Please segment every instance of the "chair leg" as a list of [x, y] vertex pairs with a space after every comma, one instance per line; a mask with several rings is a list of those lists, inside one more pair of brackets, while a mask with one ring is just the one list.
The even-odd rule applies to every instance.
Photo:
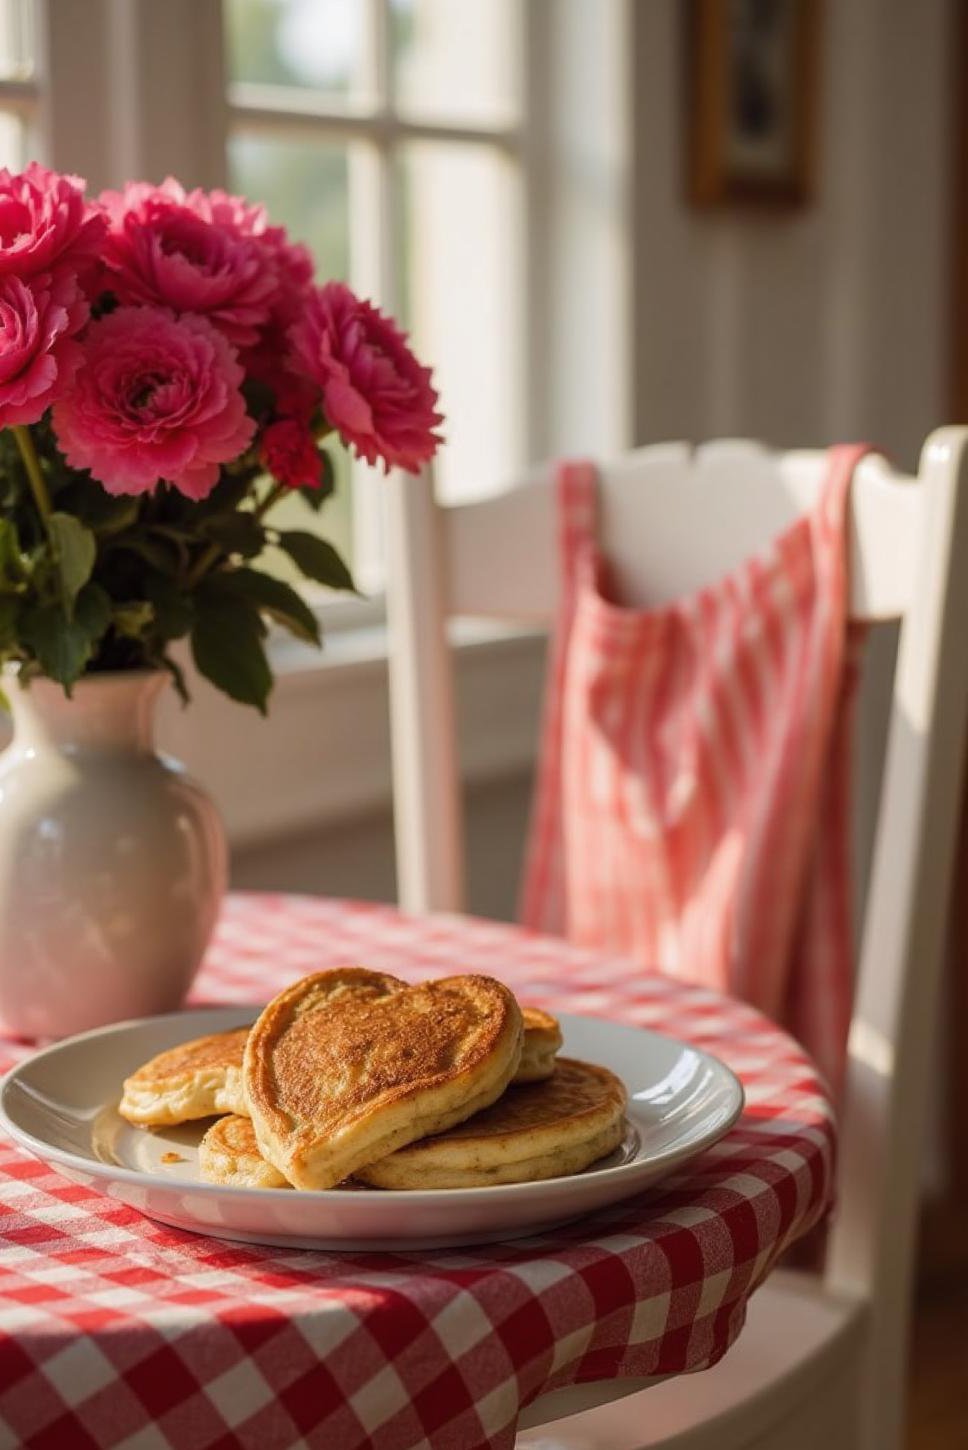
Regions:
[[862, 1450], [904, 1450], [905, 1436], [906, 1384], [907, 1370], [906, 1355], [899, 1351], [888, 1358], [882, 1354], [873, 1365], [868, 1364], [865, 1373], [865, 1384], [862, 1396], [860, 1445]]
[[896, 1263], [890, 1266], [894, 1273], [882, 1275], [889, 1285], [871, 1307], [869, 1334], [862, 1363], [861, 1416], [861, 1450], [904, 1450], [906, 1439], [907, 1385], [910, 1366], [914, 1289], [911, 1267], [913, 1255], [908, 1253], [908, 1274], [900, 1275]]

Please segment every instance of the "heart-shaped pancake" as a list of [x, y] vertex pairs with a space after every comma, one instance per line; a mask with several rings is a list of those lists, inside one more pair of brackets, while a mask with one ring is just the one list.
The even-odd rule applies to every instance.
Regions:
[[282, 992], [267, 1006], [250, 1031], [244, 1052], [243, 1081], [246, 1100], [261, 1154], [298, 1188], [323, 1189], [336, 1185], [358, 1169], [421, 1137], [442, 1131], [496, 1101], [515, 1073], [522, 1053], [522, 1015], [511, 992], [495, 979], [481, 976], [453, 977], [387, 993], [334, 988], [332, 972], [311, 975]]
[[625, 1134], [626, 1087], [605, 1067], [564, 1058], [557, 1062], [552, 1076], [543, 1081], [511, 1086], [494, 1106], [440, 1135], [419, 1141], [357, 1171], [357, 1179], [377, 1188], [404, 1190], [464, 1188], [535, 1181], [577, 1173], [616, 1148]]
[[[249, 1027], [243, 1027], [183, 1042], [157, 1055], [125, 1080], [118, 1112], [130, 1122], [143, 1126], [168, 1126], [221, 1113], [246, 1115], [248, 1111], [242, 1088], [243, 1055]], [[327, 973], [329, 999], [334, 1000], [346, 990], [386, 995], [407, 985], [396, 977], [349, 965]]]

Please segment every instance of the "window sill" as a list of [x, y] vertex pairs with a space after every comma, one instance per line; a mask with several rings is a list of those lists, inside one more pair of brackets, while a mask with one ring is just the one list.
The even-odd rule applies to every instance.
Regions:
[[[159, 735], [161, 746], [180, 759], [215, 797], [234, 848], [245, 848], [387, 810], [391, 803], [391, 787], [386, 626], [377, 622], [329, 629], [322, 653], [281, 636], [272, 641], [271, 652], [276, 681], [267, 720], [225, 698], [198, 678], [191, 679], [192, 705], [184, 711], [172, 697], [165, 702]], [[464, 782], [476, 784], [525, 774], [532, 766], [537, 742], [545, 642], [543, 633], [459, 619], [450, 630], [456, 658], [460, 754]]]

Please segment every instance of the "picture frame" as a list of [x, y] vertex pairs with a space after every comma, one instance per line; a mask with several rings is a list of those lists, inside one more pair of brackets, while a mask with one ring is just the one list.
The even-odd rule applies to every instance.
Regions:
[[818, 96], [822, 0], [689, 0], [686, 45], [686, 94], [688, 110], [687, 195], [695, 208], [793, 208], [805, 205], [812, 197], [816, 177]]

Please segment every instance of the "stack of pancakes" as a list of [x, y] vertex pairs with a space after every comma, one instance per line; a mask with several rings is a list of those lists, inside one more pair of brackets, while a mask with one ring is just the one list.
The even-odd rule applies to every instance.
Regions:
[[193, 1040], [160, 1054], [126, 1080], [119, 1111], [130, 1123], [156, 1128], [219, 1115], [200, 1139], [199, 1160], [203, 1176], [216, 1183], [252, 1187], [332, 1188], [348, 1179], [382, 1189], [441, 1189], [533, 1181], [580, 1171], [615, 1148], [624, 1137], [625, 1088], [606, 1068], [556, 1057], [563, 1039], [556, 1018], [534, 1008], [521, 1009], [509, 989], [489, 976], [458, 976], [412, 986], [385, 974], [354, 967], [312, 974], [287, 988], [271, 1001], [252, 1026]]

